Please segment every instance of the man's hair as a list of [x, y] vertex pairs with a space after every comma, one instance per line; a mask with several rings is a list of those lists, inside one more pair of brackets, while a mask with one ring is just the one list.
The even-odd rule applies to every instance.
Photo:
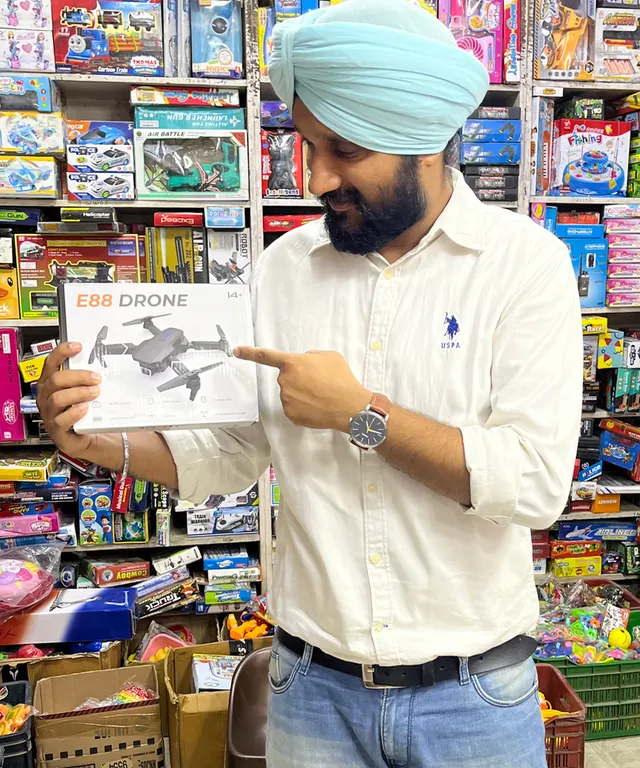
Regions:
[[460, 165], [460, 149], [461, 139], [460, 134], [458, 131], [449, 141], [443, 153], [444, 161], [445, 166], [449, 166], [458, 169]]

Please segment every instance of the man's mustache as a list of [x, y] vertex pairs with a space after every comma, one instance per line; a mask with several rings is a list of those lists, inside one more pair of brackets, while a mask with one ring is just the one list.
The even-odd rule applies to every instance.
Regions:
[[360, 193], [355, 189], [340, 189], [325, 194], [320, 197], [321, 202], [326, 208], [331, 204], [338, 205], [348, 203], [358, 206], [362, 200]]

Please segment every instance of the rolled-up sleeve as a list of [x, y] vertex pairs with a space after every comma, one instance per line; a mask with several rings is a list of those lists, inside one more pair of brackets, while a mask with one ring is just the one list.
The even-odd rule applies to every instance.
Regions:
[[575, 459], [581, 414], [582, 392], [582, 338], [579, 300], [573, 268], [566, 248], [559, 243], [548, 251], [536, 254], [523, 273], [523, 281], [507, 304], [494, 334], [491, 376], [491, 412], [485, 424], [461, 427], [466, 465], [470, 474], [471, 506], [467, 513], [502, 525], [513, 523], [535, 529], [548, 527], [559, 517], [566, 502]]
[[179, 497], [199, 504], [212, 494], [228, 494], [244, 490], [262, 474], [270, 463], [270, 447], [261, 422], [244, 427], [215, 430], [187, 430], [164, 431], [162, 435], [171, 452], [177, 471]]

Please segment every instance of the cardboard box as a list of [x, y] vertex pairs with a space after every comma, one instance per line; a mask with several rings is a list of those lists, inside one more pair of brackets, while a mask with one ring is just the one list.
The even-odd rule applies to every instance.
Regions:
[[175, 108], [164, 106], [159, 107], [137, 106], [134, 110], [135, 128], [193, 130], [230, 130], [245, 129], [245, 108], [218, 108], [214, 107], [198, 108], [192, 108], [181, 106]]
[[239, 232], [223, 232], [207, 229], [207, 246], [209, 277], [209, 282], [217, 282], [226, 284], [243, 283], [249, 283], [251, 271], [250, 230], [246, 229]]
[[88, 672], [40, 680], [37, 684], [34, 697], [37, 755], [39, 768], [63, 768], [97, 766], [116, 768], [147, 768], [164, 764], [164, 754], [159, 699], [81, 712], [73, 711], [89, 698], [106, 699], [132, 681], [157, 693], [158, 689], [156, 671], [150, 664], [133, 667]]
[[151, 227], [146, 229], [146, 241], [149, 276], [151, 282], [162, 283], [208, 283], [206, 234], [204, 229], [188, 227]]
[[[203, 654], [230, 655], [231, 647], [227, 641], [193, 646], [186, 648], [172, 649], [165, 659], [165, 681], [167, 690], [169, 714], [169, 724], [172, 768], [190, 768], [194, 766], [223, 766], [226, 746], [227, 713], [229, 702], [229, 691], [192, 694], [192, 660], [194, 655]], [[269, 647], [272, 641], [270, 637], [253, 640], [253, 648]]]
[[601, 556], [593, 557], [573, 557], [559, 558], [552, 561], [552, 571], [554, 576], [559, 577], [597, 576], [601, 574]]
[[605, 334], [598, 335], [598, 369], [621, 368], [624, 362], [624, 332], [611, 329]]
[[222, 536], [230, 534], [256, 533], [258, 529], [258, 507], [239, 507], [232, 509], [206, 509], [198, 508], [186, 512], [187, 520], [187, 535], [196, 538], [200, 536], [210, 536], [218, 534]]
[[19, 368], [19, 363], [22, 353], [22, 338], [19, 331], [13, 327], [0, 330], [0, 400], [3, 404], [0, 413], [0, 442], [24, 440], [27, 435], [27, 429], [25, 421], [20, 411], [21, 387]]
[[568, 238], [563, 241], [568, 247], [577, 282], [581, 306], [585, 308], [605, 306], [607, 268], [608, 258], [608, 242], [604, 239]]
[[143, 580], [150, 576], [150, 563], [140, 558], [121, 558], [109, 560], [83, 560], [83, 573], [98, 587], [126, 586], [128, 583]]
[[20, 306], [17, 269], [12, 268], [0, 269], [0, 320], [17, 320], [20, 316]]
[[39, 450], [15, 448], [10, 453], [0, 457], [0, 481], [9, 481], [18, 482], [23, 481], [46, 482], [58, 461], [58, 451], [44, 449]]
[[133, 173], [101, 172], [71, 172], [66, 175], [68, 198], [70, 200], [131, 200], [135, 199], [134, 178]]
[[133, 173], [133, 123], [125, 121], [74, 121], [68, 120], [66, 124], [67, 138], [67, 157], [68, 171], [82, 173], [112, 172]]
[[621, 498], [620, 494], [597, 494], [592, 506], [593, 513], [616, 513], [620, 511]]
[[302, 153], [302, 138], [300, 134], [290, 131], [261, 130], [262, 164], [262, 190], [263, 198], [302, 198], [304, 194], [304, 167]]
[[559, 522], [558, 538], [566, 541], [636, 541], [636, 524], [619, 521], [606, 521], [597, 519], [592, 521], [568, 522]]
[[0, 109], [7, 110], [13, 109], [24, 110], [33, 110], [44, 113], [60, 111], [61, 101], [57, 84], [48, 77], [30, 74], [26, 75], [3, 73], [0, 77]]
[[130, 94], [130, 101], [132, 105], [162, 105], [184, 107], [238, 107], [240, 103], [238, 90], [231, 88], [201, 87], [167, 88], [156, 86], [146, 86], [132, 86]]
[[592, 557], [600, 555], [602, 550], [602, 546], [600, 541], [571, 541], [555, 540], [550, 544], [552, 559], [567, 558]]
[[46, 113], [16, 111], [0, 112], [0, 150], [3, 154], [36, 155], [64, 155], [65, 147], [65, 127], [61, 113]]
[[119, 668], [122, 660], [122, 644], [118, 642], [111, 642], [100, 652], [48, 656], [39, 658], [13, 659], [0, 662], [0, 681], [5, 682], [11, 682], [19, 680], [25, 680], [29, 682], [34, 690], [38, 681], [44, 678], [55, 677], [77, 673], [97, 670]]
[[55, 72], [53, 38], [49, 30], [0, 28], [0, 59], [6, 68], [4, 62], [11, 63], [12, 71], [29, 72]]

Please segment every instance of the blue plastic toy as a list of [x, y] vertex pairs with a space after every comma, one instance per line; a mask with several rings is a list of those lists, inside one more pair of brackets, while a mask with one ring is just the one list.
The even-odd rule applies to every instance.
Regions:
[[118, 129], [112, 126], [103, 124], [97, 128], [92, 129], [76, 138], [74, 143], [81, 145], [89, 144], [94, 145], [105, 145], [124, 144], [126, 141], [124, 134]]
[[18, 151], [27, 154], [37, 154], [44, 141], [51, 137], [55, 132], [51, 129], [46, 129], [41, 134], [31, 125], [20, 123], [9, 133], [9, 144]]
[[86, 9], [74, 7], [72, 8], [65, 7], [61, 12], [61, 23], [69, 25], [84, 26], [92, 26], [93, 22], [91, 14]]
[[31, 192], [37, 189], [39, 183], [47, 180], [51, 176], [51, 171], [47, 169], [42, 170], [34, 167], [21, 166], [23, 167], [11, 171], [8, 176], [8, 181], [17, 193]]
[[205, 6], [197, 0], [190, 0], [191, 14], [192, 60], [192, 69], [194, 76], [217, 78], [241, 78], [243, 73], [242, 0], [211, 0], [210, 4]]
[[109, 45], [107, 36], [104, 30], [96, 29], [82, 29], [78, 28], [75, 34], [70, 36], [68, 42], [68, 51], [65, 57], [65, 64], [71, 64], [82, 67], [89, 67], [95, 59], [104, 59], [107, 63], [109, 60]]

